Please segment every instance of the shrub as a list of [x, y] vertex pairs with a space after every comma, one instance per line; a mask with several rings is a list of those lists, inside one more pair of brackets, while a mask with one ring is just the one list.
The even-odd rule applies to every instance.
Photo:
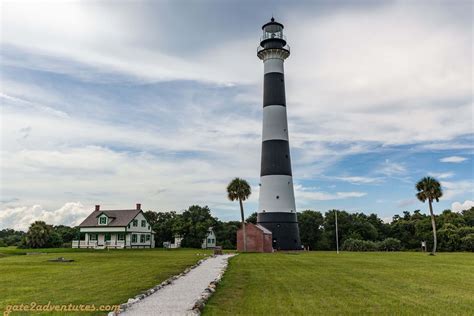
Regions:
[[474, 234], [468, 234], [460, 240], [462, 250], [474, 252]]
[[379, 248], [378, 250], [383, 251], [400, 251], [401, 249], [401, 241], [397, 239], [393, 238], [387, 238], [378, 244]]
[[401, 250], [401, 241], [397, 239], [393, 238], [388, 238], [380, 242], [376, 242], [357, 239], [351, 238], [347, 238], [344, 242], [342, 246], [342, 250], [351, 251], [397, 251]]
[[474, 227], [468, 226], [458, 227], [458, 233], [461, 238], [466, 236], [470, 234], [474, 234]]
[[458, 232], [458, 228], [452, 224], [448, 223], [449, 224], [445, 224], [443, 228], [438, 231], [439, 249], [439, 250], [444, 251], [455, 251], [460, 249], [460, 237]]
[[360, 239], [347, 238], [344, 242], [342, 246], [342, 250], [351, 251], [376, 251], [378, 247], [377, 248], [377, 243], [370, 241], [358, 240]]
[[63, 241], [61, 237], [58, 233], [53, 231], [50, 235], [47, 243], [46, 246], [47, 247], [55, 248], [60, 247], [63, 243]]
[[63, 242], [60, 235], [54, 231], [52, 226], [47, 224], [42, 221], [36, 221], [30, 225], [29, 230], [23, 238], [19, 247], [22, 248], [47, 248], [60, 247]]
[[0, 239], [0, 247], [5, 247], [8, 245], [2, 240], [4, 239]]

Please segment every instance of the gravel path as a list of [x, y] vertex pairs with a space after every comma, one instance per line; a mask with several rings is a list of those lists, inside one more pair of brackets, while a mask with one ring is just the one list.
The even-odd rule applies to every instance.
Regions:
[[173, 283], [168, 285], [133, 305], [128, 309], [119, 315], [135, 315], [139, 316], [154, 315], [195, 315], [192, 309], [195, 303], [211, 282], [215, 280], [225, 267], [228, 259], [231, 255], [219, 255], [221, 256], [212, 257], [206, 260], [198, 266], [182, 277], [173, 281]]

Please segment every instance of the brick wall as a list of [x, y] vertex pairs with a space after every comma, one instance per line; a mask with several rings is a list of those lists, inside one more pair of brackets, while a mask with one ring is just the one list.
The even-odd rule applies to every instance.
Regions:
[[[247, 252], [272, 252], [272, 235], [266, 234], [260, 229], [255, 225], [251, 223], [246, 223], [247, 245]], [[243, 238], [243, 230], [239, 229], [237, 233], [237, 251], [244, 251]]]

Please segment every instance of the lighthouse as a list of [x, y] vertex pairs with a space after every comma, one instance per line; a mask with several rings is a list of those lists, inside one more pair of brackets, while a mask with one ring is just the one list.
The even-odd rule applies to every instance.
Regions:
[[284, 69], [284, 60], [290, 56], [290, 49], [283, 34], [284, 26], [272, 17], [271, 21], [262, 26], [263, 34], [256, 54], [264, 63], [263, 119], [261, 161], [260, 186], [259, 205], [258, 209], [257, 222], [272, 232], [273, 248], [279, 250], [300, 250], [301, 248], [295, 202], [290, 154], [285, 92]]

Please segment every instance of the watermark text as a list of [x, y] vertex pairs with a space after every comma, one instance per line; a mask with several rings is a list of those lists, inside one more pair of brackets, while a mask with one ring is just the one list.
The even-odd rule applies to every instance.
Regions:
[[34, 302], [29, 303], [25, 304], [10, 304], [6, 306], [3, 315], [6, 316], [13, 312], [94, 312], [98, 311], [103, 312], [119, 311], [121, 305], [106, 305], [84, 304], [52, 304], [50, 300], [47, 304], [41, 304]]

